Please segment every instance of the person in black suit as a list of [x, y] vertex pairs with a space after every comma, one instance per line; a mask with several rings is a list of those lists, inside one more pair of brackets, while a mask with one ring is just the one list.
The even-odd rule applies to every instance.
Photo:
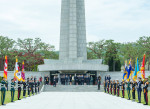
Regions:
[[99, 76], [98, 79], [98, 90], [100, 90], [101, 80], [101, 76]]
[[70, 74], [69, 79], [70, 85], [72, 85], [72, 76]]
[[55, 88], [56, 86], [56, 76], [54, 76], [53, 85]]
[[137, 88], [138, 96], [138, 100], [139, 102], [137, 103], [141, 103], [141, 96], [142, 88], [141, 88], [143, 83], [140, 77], [138, 79]]
[[65, 81], [67, 82], [65, 82], [67, 86], [68, 84], [68, 75], [65, 76]]

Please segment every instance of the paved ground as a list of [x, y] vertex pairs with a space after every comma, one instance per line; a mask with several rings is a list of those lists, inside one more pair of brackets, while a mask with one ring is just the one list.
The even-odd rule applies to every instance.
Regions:
[[10, 103], [5, 106], [0, 106], [0, 109], [150, 109], [150, 107], [149, 106], [145, 106], [141, 104], [139, 104], [135, 102], [129, 101], [125, 99], [119, 98], [118, 97], [109, 95], [102, 92], [44, 92], [40, 94], [29, 98], [24, 99], [20, 101], [16, 101], [15, 103]]

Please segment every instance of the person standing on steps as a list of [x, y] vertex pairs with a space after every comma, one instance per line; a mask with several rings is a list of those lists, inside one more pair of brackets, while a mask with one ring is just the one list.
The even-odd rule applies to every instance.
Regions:
[[101, 76], [99, 76], [98, 79], [98, 90], [100, 90], [101, 80]]
[[72, 84], [72, 76], [70, 74], [69, 78], [69, 82], [71, 86]]

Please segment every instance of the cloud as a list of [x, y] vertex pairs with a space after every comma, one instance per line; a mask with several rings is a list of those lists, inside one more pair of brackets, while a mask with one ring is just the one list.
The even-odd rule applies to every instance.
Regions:
[[[133, 41], [137, 40], [141, 36], [145, 35], [150, 36], [149, 26], [150, 24], [150, 1], [148, 0], [93, 0], [85, 0], [86, 14], [87, 36], [87, 41], [96, 41], [102, 39], [114, 39], [115, 41], [122, 42]], [[59, 49], [60, 22], [61, 0], [6, 0], [0, 0], [0, 35], [8, 36], [11, 38], [17, 39], [19, 37], [25, 38], [30, 37], [40, 37], [44, 41], [53, 45], [55, 45], [57, 50]]]

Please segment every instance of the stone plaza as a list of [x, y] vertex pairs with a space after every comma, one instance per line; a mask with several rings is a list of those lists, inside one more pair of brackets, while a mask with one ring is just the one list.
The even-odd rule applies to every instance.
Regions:
[[38, 109], [148, 109], [150, 108], [149, 106], [145, 106], [141, 104], [124, 99], [116, 97], [117, 96], [111, 96], [102, 92], [42, 92], [41, 94], [31, 97], [24, 99], [20, 101], [16, 101], [15, 103], [10, 103], [6, 105], [8, 106], [1, 106], [0, 109]]

